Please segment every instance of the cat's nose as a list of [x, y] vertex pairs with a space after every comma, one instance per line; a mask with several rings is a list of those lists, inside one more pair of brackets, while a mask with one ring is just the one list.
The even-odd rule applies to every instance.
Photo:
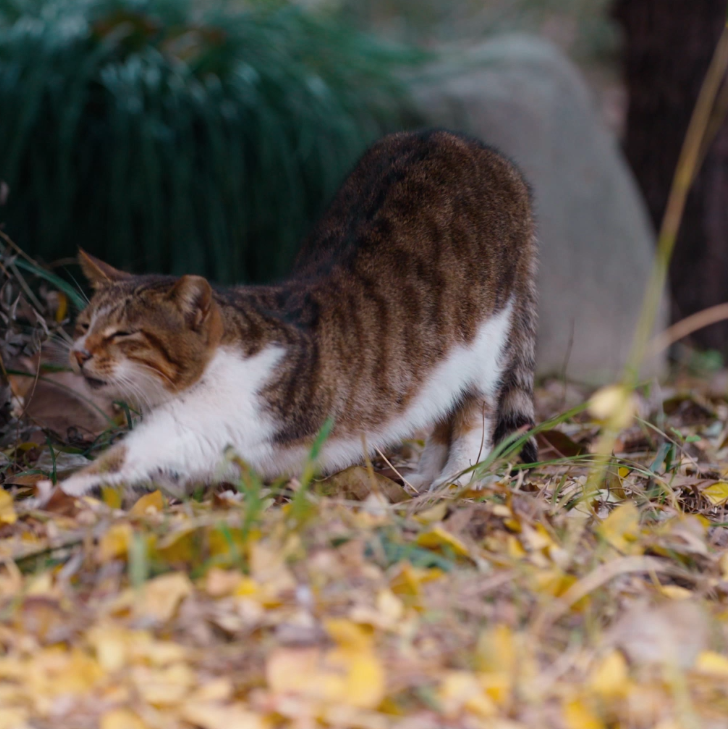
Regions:
[[84, 364], [92, 357], [91, 353], [84, 349], [82, 350], [74, 350], [73, 354], [75, 358], [78, 363], [79, 367], [83, 367]]

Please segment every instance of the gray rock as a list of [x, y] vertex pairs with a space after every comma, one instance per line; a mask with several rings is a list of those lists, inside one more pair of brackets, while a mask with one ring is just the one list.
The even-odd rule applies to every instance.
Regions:
[[[615, 138], [599, 119], [589, 91], [576, 68], [558, 49], [537, 37], [510, 35], [491, 39], [461, 58], [441, 62], [426, 79], [415, 86], [415, 96], [430, 124], [467, 132], [502, 151], [521, 168], [533, 188], [541, 250], [540, 282], [540, 327], [538, 347], [538, 373], [543, 375], [567, 373], [570, 379], [596, 383], [606, 381], [618, 374], [628, 355], [654, 253], [654, 239], [641, 198]], [[645, 365], [645, 373], [655, 374], [663, 369], [664, 359], [658, 357]], [[667, 309], [664, 305], [657, 328], [664, 328]]]

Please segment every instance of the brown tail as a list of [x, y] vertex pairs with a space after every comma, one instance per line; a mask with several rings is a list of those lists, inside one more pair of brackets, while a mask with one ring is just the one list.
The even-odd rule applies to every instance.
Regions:
[[[511, 340], [506, 355], [508, 362], [502, 381], [498, 399], [496, 426], [494, 432], [494, 444], [498, 443], [515, 431], [526, 426], [531, 427], [535, 424], [533, 398], [537, 312], [535, 281], [534, 281], [518, 303], [514, 315]], [[535, 463], [539, 457], [535, 438], [530, 438], [522, 448], [520, 456], [523, 463]]]

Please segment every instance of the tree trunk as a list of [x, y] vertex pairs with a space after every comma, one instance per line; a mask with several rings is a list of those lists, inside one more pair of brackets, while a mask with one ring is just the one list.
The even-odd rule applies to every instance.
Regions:
[[[728, 0], [616, 0], [613, 14], [622, 26], [625, 36], [625, 77], [629, 98], [625, 151], [643, 191], [655, 227], [659, 228], [687, 127], [716, 44], [726, 21]], [[706, 308], [728, 300], [728, 121], [724, 121], [707, 153], [688, 199], [670, 270], [674, 321]], [[692, 338], [696, 344], [728, 353], [728, 326], [727, 322], [701, 330]]]

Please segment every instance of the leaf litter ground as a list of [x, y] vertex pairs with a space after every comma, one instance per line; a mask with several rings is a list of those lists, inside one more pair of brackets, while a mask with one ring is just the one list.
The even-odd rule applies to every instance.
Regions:
[[541, 463], [531, 471], [515, 470], [502, 458], [483, 472], [479, 487], [412, 495], [398, 477], [415, 464], [422, 442], [411, 441], [384, 458], [323, 480], [311, 479], [310, 471], [286, 483], [262, 484], [241, 465], [241, 479], [177, 499], [161, 490], [128, 497], [106, 490], [100, 499], [55, 497], [43, 511], [27, 506], [36, 480], [69, 472], [128, 428], [129, 411], [71, 410], [68, 397], [87, 402], [62, 372], [44, 372], [20, 351], [17, 359], [33, 377], [10, 375], [17, 416], [6, 421], [0, 496], [0, 728], [231, 729], [339, 727], [343, 729], [547, 728], [562, 729], [728, 727], [728, 380], [723, 372], [702, 377], [674, 376], [669, 385], [641, 388], [637, 418], [621, 432], [602, 490], [583, 498], [590, 455], [601, 426], [581, 405], [589, 391], [555, 381], [538, 388], [539, 419], [569, 412], [538, 435]]

